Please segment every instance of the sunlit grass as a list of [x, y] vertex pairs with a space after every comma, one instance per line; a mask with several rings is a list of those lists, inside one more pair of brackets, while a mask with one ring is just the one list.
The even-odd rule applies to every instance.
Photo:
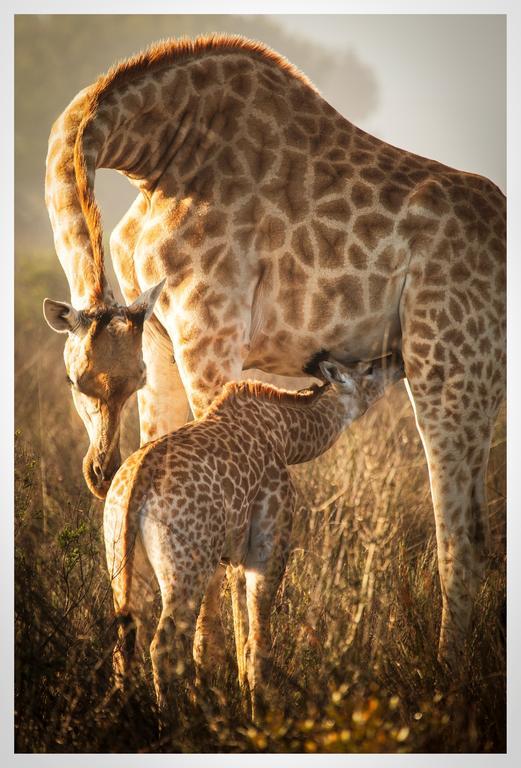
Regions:
[[[491, 563], [476, 605], [472, 631], [459, 674], [447, 678], [435, 661], [441, 607], [434, 530], [426, 464], [403, 385], [398, 385], [319, 460], [293, 470], [299, 493], [289, 565], [273, 609], [273, 667], [267, 696], [269, 712], [261, 728], [255, 726], [244, 716], [236, 678], [228, 588], [223, 593], [223, 617], [227, 632], [229, 664], [194, 705], [181, 697], [177, 722], [168, 733], [159, 734], [149, 666], [143, 664], [132, 696], [125, 702], [112, 687], [111, 656], [115, 635], [111, 597], [102, 544], [102, 506], [88, 494], [80, 472], [87, 439], [67, 390], [61, 356], [63, 339], [47, 330], [40, 316], [38, 292], [25, 272], [27, 291], [18, 301], [16, 409], [16, 738], [18, 751], [37, 752], [239, 751], [260, 752], [440, 752], [505, 751], [505, 657], [503, 617], [505, 590], [505, 415], [501, 413], [494, 440], [487, 480], [493, 541]], [[131, 404], [127, 410], [122, 445], [126, 454], [137, 444], [136, 408]], [[37, 277], [42, 293], [53, 295], [53, 273], [40, 270]]]

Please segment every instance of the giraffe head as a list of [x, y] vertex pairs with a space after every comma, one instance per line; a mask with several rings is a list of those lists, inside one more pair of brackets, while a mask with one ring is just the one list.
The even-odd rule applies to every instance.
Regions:
[[90, 445], [83, 461], [84, 477], [91, 492], [99, 498], [105, 498], [112, 478], [121, 463], [119, 445], [120, 417], [123, 406], [130, 396], [145, 384], [146, 370], [142, 355], [142, 338], [143, 324], [152, 314], [154, 306], [164, 284], [163, 282], [146, 291], [130, 307], [101, 305], [88, 310], [76, 310], [68, 303], [45, 299], [43, 307], [45, 319], [53, 330], [68, 334], [64, 351], [65, 366], [75, 406], [87, 429]]
[[335, 361], [324, 360], [319, 363], [320, 370], [325, 381], [331, 385], [337, 395], [344, 403], [349, 412], [350, 418], [355, 419], [362, 415], [372, 404], [382, 396], [386, 387], [401, 379], [405, 376], [402, 357], [391, 355], [368, 362], [360, 362], [347, 365], [343, 365]]

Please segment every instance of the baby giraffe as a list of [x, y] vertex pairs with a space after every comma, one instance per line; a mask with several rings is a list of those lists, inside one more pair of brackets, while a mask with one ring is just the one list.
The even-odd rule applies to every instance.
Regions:
[[[197, 665], [203, 660], [205, 640], [209, 644], [217, 638], [205, 638], [193, 645], [200, 605], [218, 599], [217, 574], [222, 562], [244, 567], [249, 628], [245, 652], [246, 676], [250, 692], [253, 720], [257, 715], [265, 662], [270, 656], [270, 610], [286, 565], [295, 493], [287, 466], [315, 459], [331, 447], [343, 430], [381, 396], [386, 386], [404, 376], [402, 365], [388, 360], [345, 367], [331, 361], [319, 363], [325, 385], [292, 393], [254, 381], [229, 382], [201, 419], [187, 424], [176, 431], [140, 448], [126, 460], [115, 476], [106, 499], [104, 517], [106, 554], [120, 636], [114, 654], [115, 677], [122, 685], [130, 667], [137, 632], [146, 631], [146, 616], [157, 580], [161, 594], [162, 611], [150, 648], [155, 689], [160, 711], [167, 711], [169, 684], [176, 669], [192, 675], [193, 649]], [[262, 513], [251, 517], [251, 502], [260, 496], [263, 501]]]

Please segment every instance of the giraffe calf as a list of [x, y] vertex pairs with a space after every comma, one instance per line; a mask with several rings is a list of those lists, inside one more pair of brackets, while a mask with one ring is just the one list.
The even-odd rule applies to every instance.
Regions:
[[[334, 362], [319, 363], [326, 384], [294, 393], [256, 382], [230, 382], [200, 420], [192, 422], [169, 434], [140, 448], [126, 460], [115, 476], [106, 499], [104, 517], [106, 553], [120, 635], [114, 655], [116, 677], [123, 684], [133, 654], [135, 636], [144, 630], [154, 582], [158, 581], [163, 608], [150, 648], [155, 689], [160, 710], [165, 710], [169, 700], [169, 686], [175, 669], [192, 675], [194, 639], [198, 614], [209, 613], [219, 594], [221, 562], [244, 568], [249, 629], [245, 652], [245, 670], [252, 703], [252, 717], [256, 716], [265, 662], [270, 652], [270, 610], [286, 565], [295, 494], [287, 465], [308, 461], [322, 454], [335, 442], [342, 430], [383, 394], [385, 386], [404, 376], [402, 366], [378, 362], [345, 368]], [[223, 638], [207, 636], [195, 644], [196, 665], [212, 655], [212, 647], [223, 648]], [[260, 501], [252, 518], [253, 499]], [[212, 629], [219, 636], [220, 621]]]

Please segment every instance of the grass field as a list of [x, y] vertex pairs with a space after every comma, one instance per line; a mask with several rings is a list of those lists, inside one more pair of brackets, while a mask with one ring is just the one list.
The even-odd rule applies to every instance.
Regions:
[[[132, 696], [125, 702], [112, 687], [111, 655], [116, 633], [102, 541], [102, 505], [89, 495], [80, 472], [88, 438], [68, 393], [61, 353], [64, 339], [48, 329], [40, 312], [42, 297], [68, 298], [55, 257], [32, 256], [18, 259], [16, 318], [15, 558], [16, 568], [16, 748], [17, 752], [505, 752], [506, 693], [503, 609], [505, 597], [505, 413], [501, 411], [493, 443], [487, 481], [494, 552], [475, 609], [472, 631], [459, 673], [446, 677], [435, 661], [441, 608], [433, 520], [425, 459], [403, 383], [395, 386], [384, 399], [349, 430], [323, 458], [293, 470], [299, 494], [291, 555], [272, 615], [274, 648], [269, 713], [263, 728], [255, 728], [243, 714], [236, 681], [229, 594], [223, 593], [223, 616], [228, 638], [229, 663], [219, 679], [195, 704], [182, 700], [178, 727], [159, 735], [149, 667], [145, 665]], [[124, 456], [138, 445], [135, 402], [126, 408], [122, 442]]]

